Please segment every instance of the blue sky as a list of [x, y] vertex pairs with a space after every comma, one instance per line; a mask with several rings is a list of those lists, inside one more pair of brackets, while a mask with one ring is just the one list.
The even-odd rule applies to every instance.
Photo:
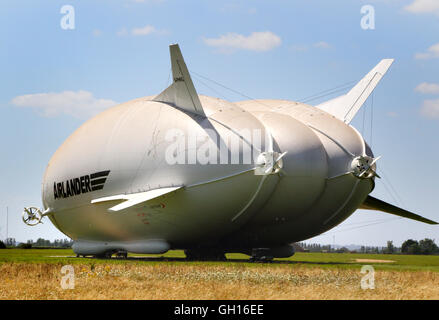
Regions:
[[[383, 156], [378, 165], [385, 178], [379, 181], [372, 195], [433, 219], [439, 220], [437, 205], [439, 173], [436, 167], [439, 151], [439, 3], [434, 0], [257, 1], [179, 1], [175, 0], [45, 1], [2, 1], [0, 5], [0, 71], [1, 152], [0, 163], [0, 239], [6, 236], [6, 205], [9, 209], [9, 235], [21, 241], [40, 237], [52, 239], [65, 237], [48, 222], [30, 229], [21, 222], [22, 207], [32, 205], [41, 206], [40, 184], [46, 164], [59, 145], [90, 116], [111, 106], [135, 98], [159, 93], [169, 82], [168, 44], [179, 43], [190, 70], [253, 98], [273, 98], [299, 100], [339, 85], [358, 80], [383, 58], [395, 58], [395, 62], [375, 92], [373, 102], [369, 100], [352, 123], [371, 143], [375, 154]], [[309, 241], [325, 243], [384, 245], [388, 239], [399, 245], [406, 239], [439, 238], [439, 228], [371, 211], [358, 211], [337, 228]], [[196, 88], [200, 93], [238, 101], [246, 98], [193, 75]], [[361, 29], [361, 7], [371, 4], [375, 11], [375, 30]], [[73, 6], [75, 13], [75, 29], [62, 30], [60, 22], [64, 15], [60, 11], [65, 4]], [[333, 96], [311, 102], [317, 103]]]

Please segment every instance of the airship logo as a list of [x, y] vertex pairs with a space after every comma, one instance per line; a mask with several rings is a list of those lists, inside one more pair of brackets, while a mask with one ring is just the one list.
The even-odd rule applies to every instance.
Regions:
[[54, 190], [54, 198], [56, 199], [65, 198], [103, 189], [107, 178], [110, 172], [110, 170], [92, 173], [92, 174], [70, 179], [65, 181], [59, 182], [54, 182], [53, 186]]

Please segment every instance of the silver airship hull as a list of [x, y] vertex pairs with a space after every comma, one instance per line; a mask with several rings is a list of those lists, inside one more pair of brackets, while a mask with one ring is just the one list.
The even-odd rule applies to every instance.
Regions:
[[80, 255], [107, 255], [114, 252], [163, 253], [170, 249], [185, 249], [188, 257], [220, 256], [227, 252], [242, 252], [257, 257], [287, 257], [295, 253], [291, 243], [307, 239], [322, 233], [341, 223], [359, 208], [378, 210], [431, 224], [435, 222], [368, 196], [374, 187], [377, 160], [359, 132], [349, 124], [394, 60], [384, 59], [346, 94], [315, 107], [306, 104], [282, 100], [252, 100], [233, 103], [220, 99], [197, 94], [178, 45], [170, 45], [173, 83], [159, 95], [132, 100], [107, 110], [86, 122], [65, 141], [52, 157], [44, 174], [42, 186], [43, 213], [35, 214], [35, 208], [24, 212], [23, 220], [32, 226], [46, 215], [59, 230], [74, 240], [73, 250]]
[[[98, 243], [111, 243], [101, 248], [124, 249], [128, 251], [158, 253], [153, 244], [161, 243], [160, 249], [226, 245], [231, 250], [265, 246], [280, 246], [324, 232], [345, 219], [362, 203], [373, 187], [369, 180], [361, 181], [352, 176], [346, 175], [348, 156], [331, 141], [293, 116], [299, 107], [307, 111], [315, 126], [329, 128], [327, 133], [348, 147], [353, 152], [360, 152], [363, 142], [355, 131], [340, 121], [310, 106], [293, 104], [282, 112], [248, 110], [222, 100], [201, 96], [200, 100], [212, 120], [206, 123], [166, 104], [142, 98], [113, 108], [88, 121], [66, 140], [49, 162], [43, 181], [43, 207], [51, 209], [50, 219], [57, 228], [76, 241], [75, 251], [82, 254], [101, 250]], [[268, 128], [280, 149], [287, 151], [281, 175], [272, 175], [267, 178], [251, 205], [235, 219], [257, 190], [261, 177], [252, 171], [253, 163], [223, 164], [168, 164], [164, 156], [171, 143], [165, 135], [176, 128], [189, 137], [194, 127], [200, 130], [212, 126], [221, 137], [230, 133], [228, 128], [238, 128], [238, 125], [263, 132]], [[168, 186], [185, 186], [182, 189], [120, 212], [108, 212], [119, 200], [91, 204], [94, 199], [119, 194], [142, 192]], [[91, 183], [103, 179], [92, 174], [108, 171], [104, 184], [91, 186], [90, 191], [76, 195], [66, 189], [73, 178], [90, 174]], [[64, 183], [59, 198], [55, 198], [54, 184]], [[360, 181], [362, 185], [351, 195], [353, 188]], [[93, 191], [93, 186], [104, 187]], [[244, 150], [239, 150], [241, 159]], [[277, 101], [269, 101], [275, 106]], [[327, 177], [341, 175], [332, 179]]]

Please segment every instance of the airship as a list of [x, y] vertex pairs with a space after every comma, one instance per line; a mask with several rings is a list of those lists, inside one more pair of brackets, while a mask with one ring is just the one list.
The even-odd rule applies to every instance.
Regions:
[[178, 44], [172, 44], [170, 48], [173, 83], [158, 95], [139, 98], [108, 109], [87, 121], [62, 144], [49, 161], [42, 180], [42, 208], [28, 206], [23, 213], [23, 221], [29, 225], [37, 225], [46, 215], [56, 228], [74, 240], [73, 251], [79, 256], [111, 257], [114, 253], [126, 258], [127, 253], [161, 254], [173, 249], [184, 250], [188, 260], [224, 260], [226, 253], [245, 253], [254, 261], [293, 256], [293, 243], [314, 237], [337, 226], [359, 209], [375, 210], [431, 224], [436, 222], [370, 196], [377, 178], [377, 158], [360, 133], [350, 123], [392, 64], [394, 59], [383, 59], [346, 94], [315, 106], [287, 100], [251, 100], [235, 102], [198, 94], [196, 90]]

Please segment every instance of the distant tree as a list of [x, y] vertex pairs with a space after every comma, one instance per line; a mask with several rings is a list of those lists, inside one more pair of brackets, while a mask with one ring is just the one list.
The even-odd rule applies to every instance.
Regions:
[[30, 243], [20, 243], [18, 247], [18, 248], [23, 249], [30, 249], [32, 248], [32, 244]]
[[38, 238], [36, 242], [35, 241], [35, 246], [42, 247], [46, 247], [51, 246], [50, 240], [47, 240], [42, 238]]
[[385, 253], [390, 254], [394, 253], [395, 249], [393, 243], [393, 241], [387, 241], [387, 246], [385, 250]]
[[419, 245], [420, 253], [423, 254], [427, 255], [437, 253], [438, 251], [438, 247], [432, 239], [425, 238], [425, 239], [419, 241]]
[[338, 249], [334, 252], [339, 253], [349, 253], [349, 249], [345, 247], [342, 247]]
[[14, 247], [16, 246], [16, 242], [15, 238], [7, 238], [5, 241], [7, 242], [5, 243], [7, 247]]
[[421, 250], [418, 242], [412, 239], [408, 239], [403, 243], [401, 248], [401, 252], [407, 254], [420, 254]]
[[6, 249], [7, 248], [4, 242], [0, 240], [0, 249]]

